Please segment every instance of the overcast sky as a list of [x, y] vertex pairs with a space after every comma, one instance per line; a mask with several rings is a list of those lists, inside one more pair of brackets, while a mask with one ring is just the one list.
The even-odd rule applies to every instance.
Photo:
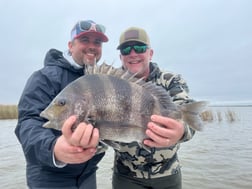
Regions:
[[252, 0], [246, 0], [120, 0], [94, 0], [90, 1], [78, 0], [65, 1], [59, 0], [0, 0], [0, 43], [1, 60], [0, 79], [1, 84], [0, 97], [0, 104], [17, 104], [28, 77], [36, 70], [42, 67], [46, 52], [52, 47], [65, 52], [70, 38], [70, 31], [75, 23], [81, 19], [91, 19], [106, 26], [106, 33], [109, 38], [109, 42], [103, 45], [103, 55], [101, 60], [109, 63], [115, 61], [116, 66], [120, 65], [119, 53], [116, 49], [121, 32], [129, 27], [134, 26], [142, 27], [148, 32], [154, 52], [153, 61], [158, 63], [161, 69], [181, 74], [188, 84], [191, 96], [196, 99], [214, 101], [252, 101], [252, 69]]

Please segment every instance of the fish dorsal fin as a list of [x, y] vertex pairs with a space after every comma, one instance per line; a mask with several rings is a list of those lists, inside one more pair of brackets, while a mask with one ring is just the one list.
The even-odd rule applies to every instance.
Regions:
[[110, 75], [127, 81], [138, 85], [144, 88], [148, 91], [150, 92], [150, 94], [154, 96], [159, 102], [162, 106], [167, 107], [165, 106], [170, 106], [170, 103], [172, 103], [170, 97], [168, 93], [163, 87], [159, 86], [158, 86], [154, 83], [150, 81], [149, 82], [145, 82], [144, 78], [139, 78], [135, 77], [138, 73], [133, 74], [131, 73], [127, 70], [123, 70], [122, 68], [117, 68], [113, 67], [113, 64], [110, 65], [108, 64], [104, 61], [101, 65], [96, 65], [98, 64], [92, 65], [94, 66], [87, 65], [85, 70], [86, 70], [85, 74], [91, 75], [96, 74], [101, 74]]
[[104, 62], [103, 63], [100, 67], [106, 67], [106, 69], [101, 69], [106, 71], [100, 72], [100, 74], [102, 74], [111, 75], [127, 81], [133, 83], [143, 86], [146, 82], [144, 81], [144, 77], [140, 78], [138, 78], [135, 76], [139, 73], [134, 73], [134, 74], [129, 72], [128, 70], [125, 70], [121, 68], [114, 68], [113, 65], [114, 64], [110, 65], [109, 65]]
[[113, 63], [114, 64], [113, 62], [111, 65], [106, 64], [105, 61], [100, 65], [95, 64], [93, 65], [85, 65], [85, 74], [87, 75], [102, 74], [110, 75], [114, 75], [113, 73], [116, 68], [113, 67]]

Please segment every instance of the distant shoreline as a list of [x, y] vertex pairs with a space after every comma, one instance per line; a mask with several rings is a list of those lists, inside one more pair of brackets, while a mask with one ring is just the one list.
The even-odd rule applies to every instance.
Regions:
[[17, 119], [18, 117], [18, 112], [17, 105], [4, 105], [0, 104], [0, 120], [11, 119]]
[[[17, 105], [6, 105], [0, 104], [0, 120], [13, 119], [18, 119], [18, 109]], [[252, 107], [252, 104], [226, 104], [222, 103], [224, 104], [211, 104], [210, 103], [209, 108], [220, 107], [226, 108], [239, 107], [244, 107], [244, 108], [248, 107]], [[203, 120], [208, 120], [213, 118], [214, 116], [212, 110], [206, 110], [208, 111], [202, 112], [201, 117], [202, 115]], [[233, 119], [236, 117], [235, 113], [230, 111], [230, 112], [227, 113], [226, 116], [229, 115], [228, 119]], [[218, 116], [220, 116], [220, 112], [217, 112]]]
[[252, 104], [234, 104], [236, 105], [232, 104], [220, 104], [216, 105], [209, 105], [209, 107], [252, 107]]

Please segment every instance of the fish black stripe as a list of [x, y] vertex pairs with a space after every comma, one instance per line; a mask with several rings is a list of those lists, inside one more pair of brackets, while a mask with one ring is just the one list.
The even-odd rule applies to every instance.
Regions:
[[[92, 85], [93, 90], [94, 88], [94, 93], [98, 93], [97, 94], [93, 94], [93, 97], [100, 98], [105, 98], [105, 99], [107, 98], [106, 89], [104, 83], [105, 85], [103, 78], [99, 76], [102, 76], [100, 75], [92, 75], [91, 78], [90, 85]], [[94, 99], [94, 103], [96, 103], [100, 102], [101, 99]], [[107, 101], [105, 100], [101, 101], [105, 104], [102, 105], [106, 106]]]
[[[141, 110], [145, 111], [146, 107], [145, 106], [147, 102], [143, 101], [147, 99], [144, 97], [146, 95], [144, 91], [143, 91], [141, 95], [140, 108]], [[140, 119], [142, 120], [138, 120], [142, 122], [140, 123], [145, 127], [147, 127], [146, 123], [146, 119], [144, 118]]]
[[[112, 77], [110, 77], [110, 81], [115, 91], [119, 92], [119, 94], [115, 94], [116, 100], [118, 103], [118, 110], [123, 110], [120, 112], [118, 112], [118, 114], [120, 118], [123, 123], [128, 123], [132, 113], [132, 107], [134, 102], [132, 102], [132, 87], [130, 84], [130, 83], [123, 79]], [[123, 112], [127, 112], [129, 113], [125, 115]], [[122, 100], [122, 96], [126, 97]], [[128, 115], [128, 118], [127, 116]]]

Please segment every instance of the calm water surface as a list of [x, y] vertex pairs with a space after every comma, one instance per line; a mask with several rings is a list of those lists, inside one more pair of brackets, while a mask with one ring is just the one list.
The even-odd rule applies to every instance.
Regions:
[[[252, 183], [252, 107], [231, 107], [227, 108], [224, 107], [220, 108], [215, 108], [217, 111], [229, 109], [236, 112], [239, 120], [231, 124], [225, 121], [218, 123], [218, 122], [207, 124], [203, 132], [198, 132], [191, 141], [182, 144], [179, 153], [179, 157], [182, 165], [183, 183], [183, 189], [252, 189]], [[25, 170], [25, 162], [21, 148], [14, 134], [14, 129], [16, 124], [16, 120], [2, 120], [0, 123], [1, 130], [0, 137], [0, 188], [12, 189], [16, 188], [21, 189], [26, 189]], [[98, 176], [98, 189], [111, 189], [111, 179], [113, 159], [113, 152], [110, 148], [99, 165]]]

